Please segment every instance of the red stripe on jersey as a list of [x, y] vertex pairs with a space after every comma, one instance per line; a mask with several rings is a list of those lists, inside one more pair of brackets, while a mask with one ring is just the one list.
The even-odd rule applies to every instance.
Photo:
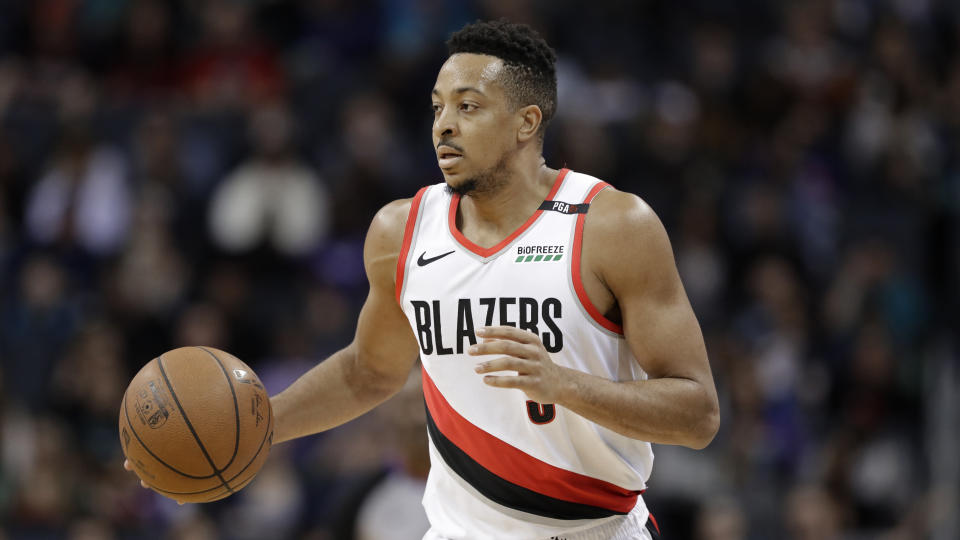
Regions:
[[[448, 218], [449, 228], [454, 237], [461, 245], [474, 253], [483, 257], [489, 257], [495, 254], [509, 244], [518, 236], [531, 226], [544, 211], [538, 209], [517, 229], [507, 237], [496, 245], [489, 248], [484, 248], [474, 243], [465, 237], [459, 230], [456, 225], [456, 217], [460, 199], [459, 194], [454, 194], [450, 203]], [[565, 168], [561, 169], [550, 191], [544, 200], [551, 200], [559, 190], [565, 177], [569, 170]]]
[[[594, 320], [604, 328], [623, 336], [623, 327], [615, 323], [604, 316], [590, 300], [582, 283], [581, 266], [581, 255], [584, 224], [587, 214], [578, 214], [571, 260], [572, 279], [576, 295], [587, 312]], [[601, 181], [594, 185], [583, 202], [587, 205], [603, 189], [610, 187], [608, 183]]]
[[422, 187], [416, 194], [412, 200], [405, 227], [402, 245], [397, 261], [395, 285], [395, 294], [398, 304], [401, 303], [401, 295], [406, 263], [412, 240], [421, 201], [427, 187]]
[[484, 468], [505, 480], [533, 491], [561, 500], [604, 508], [623, 514], [629, 513], [635, 506], [640, 491], [629, 490], [608, 482], [556, 467], [538, 459], [486, 432], [461, 416], [445, 399], [424, 369], [423, 374], [423, 388], [425, 400], [431, 416], [442, 434]]

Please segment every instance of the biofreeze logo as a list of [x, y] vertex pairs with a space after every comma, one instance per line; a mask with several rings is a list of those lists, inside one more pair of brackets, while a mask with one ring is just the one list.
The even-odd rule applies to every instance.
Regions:
[[531, 246], [517, 246], [516, 253], [515, 263], [544, 262], [560, 261], [564, 255], [564, 245], [533, 245]]

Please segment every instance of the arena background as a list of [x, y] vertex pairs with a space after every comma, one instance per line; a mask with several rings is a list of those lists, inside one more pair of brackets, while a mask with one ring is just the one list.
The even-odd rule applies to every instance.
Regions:
[[204, 344], [231, 351], [254, 367], [274, 394], [324, 356], [349, 342], [366, 289], [360, 249], [368, 222], [380, 205], [441, 179], [429, 141], [429, 94], [450, 33], [469, 21], [503, 16], [535, 26], [559, 52], [559, 113], [545, 140], [548, 163], [584, 171], [644, 197], [665, 221], [691, 301], [702, 323], [721, 400], [722, 426], [714, 442], [703, 452], [660, 446], [646, 498], [669, 539], [958, 539], [960, 393], [957, 331], [960, 184], [960, 4], [949, 0], [674, 1], [408, 0], [0, 0], [0, 539], [190, 538], [418, 539], [425, 439], [421, 402], [413, 383], [394, 404], [330, 433], [278, 446], [257, 481], [238, 495], [216, 504], [179, 506], [142, 489], [122, 467], [115, 418], [126, 381], [148, 360], [177, 345]]

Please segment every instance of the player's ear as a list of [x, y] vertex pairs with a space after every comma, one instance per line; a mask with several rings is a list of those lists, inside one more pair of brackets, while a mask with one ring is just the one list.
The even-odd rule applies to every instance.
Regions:
[[542, 121], [543, 115], [541, 109], [536, 105], [529, 105], [519, 109], [517, 113], [519, 122], [518, 137], [518, 141], [522, 143], [528, 141], [536, 136]]

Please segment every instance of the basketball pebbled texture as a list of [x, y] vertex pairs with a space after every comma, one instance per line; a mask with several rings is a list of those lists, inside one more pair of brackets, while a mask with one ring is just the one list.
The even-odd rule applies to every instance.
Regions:
[[120, 407], [119, 428], [121, 446], [136, 475], [158, 493], [181, 502], [208, 502], [229, 496], [248, 484], [263, 465], [272, 444], [273, 418], [269, 397], [258, 377], [245, 363], [228, 353], [208, 347], [184, 347], [167, 352], [146, 364], [134, 377], [126, 390]]

